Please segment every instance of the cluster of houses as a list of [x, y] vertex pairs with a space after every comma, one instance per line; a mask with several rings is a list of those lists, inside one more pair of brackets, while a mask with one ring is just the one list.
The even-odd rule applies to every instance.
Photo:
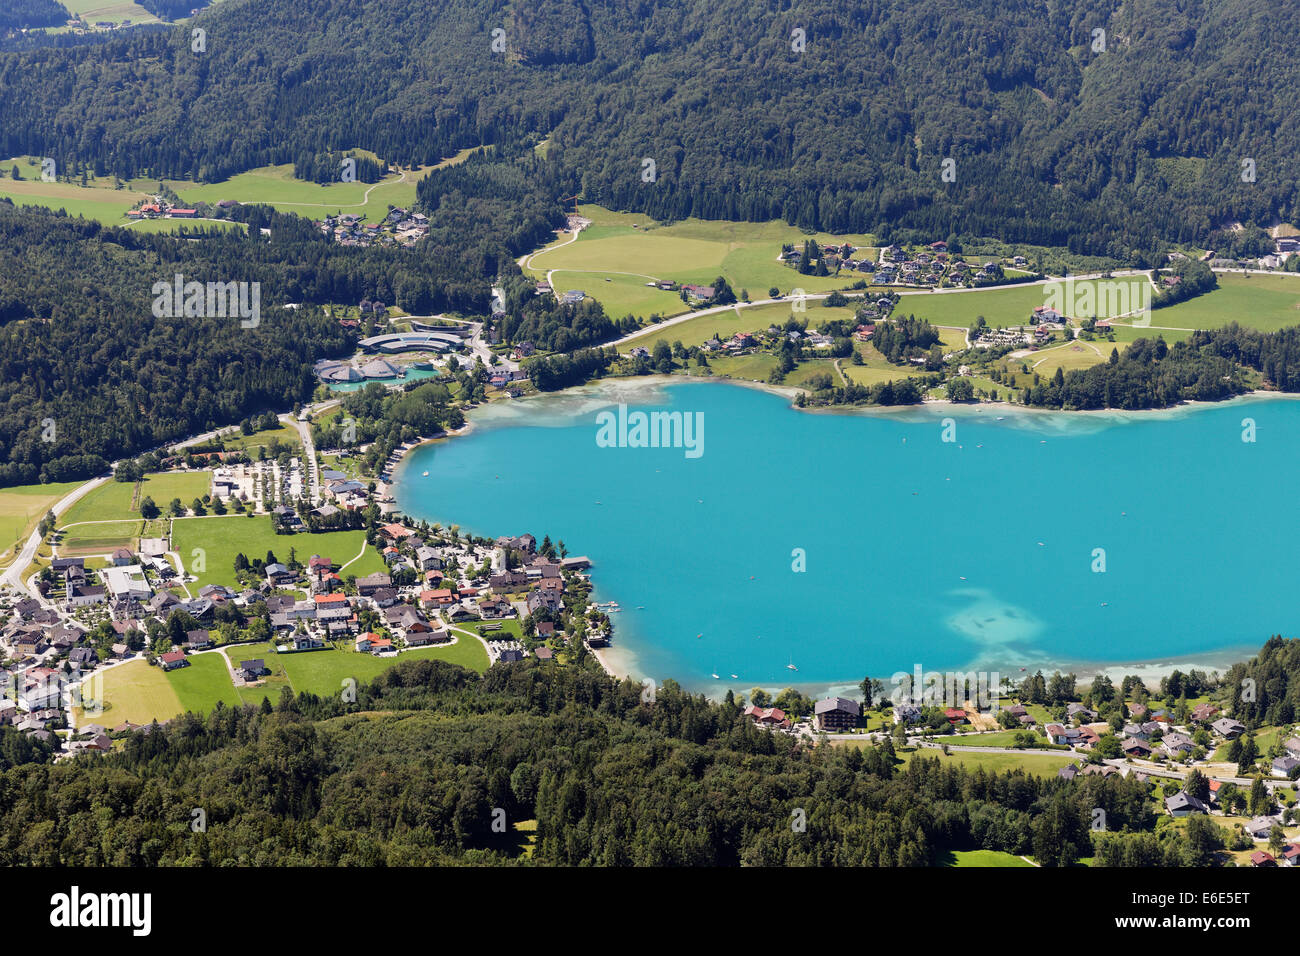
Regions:
[[136, 221], [148, 219], [170, 218], [181, 219], [192, 219], [198, 217], [198, 212], [195, 208], [178, 207], [161, 197], [154, 197], [148, 201], [126, 212], [127, 218]]
[[[462, 540], [427, 539], [401, 523], [388, 523], [378, 530], [384, 542], [381, 553], [389, 570], [355, 579], [356, 595], [345, 594], [338, 567], [329, 558], [314, 554], [302, 572], [277, 563], [265, 567], [266, 586], [274, 590], [303, 585], [311, 595], [302, 599], [277, 594], [266, 599], [272, 630], [291, 644], [291, 650], [313, 650], [324, 646], [324, 642], [355, 638], [357, 651], [380, 655], [397, 652], [396, 640], [409, 648], [452, 641], [447, 626], [466, 621], [491, 621], [524, 616], [544, 609], [553, 613], [563, 609], [564, 573], [580, 573], [591, 566], [585, 556], [555, 560], [536, 553], [536, 542], [532, 535], [499, 539], [491, 549]], [[391, 636], [387, 638], [361, 628], [360, 611], [374, 610]], [[518, 569], [507, 569], [507, 550], [526, 555], [526, 563]], [[539, 637], [562, 636], [555, 633], [553, 621], [538, 624]], [[608, 636], [596, 633], [587, 638], [592, 646], [603, 646]]]
[[[879, 261], [875, 263], [865, 260], [856, 262], [853, 267], [859, 271], [872, 273], [872, 284], [930, 287], [975, 287], [999, 283], [1005, 280], [1002, 262], [988, 260], [977, 267], [948, 253], [946, 241], [939, 240], [918, 251], [909, 253], [897, 245], [890, 245], [880, 250]], [[1028, 264], [1024, 256], [1015, 256], [1012, 265], [1023, 270]]]
[[[342, 640], [357, 652], [381, 656], [455, 640], [452, 626], [463, 621], [497, 622], [545, 611], [563, 610], [567, 575], [584, 573], [591, 565], [587, 557], [550, 558], [538, 553], [533, 535], [503, 538], [489, 544], [426, 537], [400, 523], [382, 526], [383, 558], [390, 570], [354, 579], [355, 588], [347, 587], [337, 563], [325, 556], [313, 554], [304, 567], [292, 569], [280, 562], [265, 566], [262, 586], [239, 591], [223, 585], [206, 585], [193, 600], [184, 600], [167, 590], [154, 591], [157, 563], [120, 548], [111, 566], [93, 573], [81, 558], [55, 558], [56, 571], [68, 595], [60, 602], [12, 595], [0, 638], [8, 665], [0, 675], [0, 725], [11, 725], [62, 746], [66, 742], [54, 732], [68, 725], [64, 707], [79, 700], [85, 678], [105, 663], [130, 659], [140, 652], [127, 645], [129, 634], [146, 632], [149, 619], [165, 623], [174, 610], [185, 610], [199, 625], [157, 657], [158, 666], [168, 672], [190, 666], [189, 655], [214, 647], [215, 610], [225, 603], [243, 607], [264, 601], [278, 653], [320, 651]], [[102, 605], [120, 639], [106, 656], [87, 639], [92, 629], [76, 617], [82, 608]], [[508, 633], [489, 641], [493, 663], [520, 660], [529, 653]], [[235, 683], [254, 683], [269, 672], [264, 660], [233, 658]], [[537, 637], [563, 639], [557, 614], [538, 614]], [[589, 647], [607, 646], [608, 631], [593, 627], [586, 636]], [[64, 749], [65, 754], [93, 745], [84, 741]], [[549, 646], [532, 652], [540, 658], [554, 656]], [[524, 558], [512, 569], [507, 553]]]
[[362, 215], [344, 214], [329, 217], [313, 223], [321, 233], [340, 245], [351, 246], [387, 246], [410, 245], [427, 235], [429, 227], [428, 217], [423, 214], [414, 213], [400, 207], [392, 207], [381, 222], [366, 224]]
[[[109, 566], [96, 570], [88, 569], [82, 557], [54, 557], [51, 568], [54, 580], [43, 599], [19, 595], [6, 595], [4, 617], [0, 630], [0, 647], [7, 663], [0, 676], [0, 725], [10, 725], [52, 743], [65, 754], [84, 749], [109, 749], [98, 733], [90, 733], [90, 741], [67, 740], [53, 732], [68, 725], [65, 706], [88, 702], [83, 699], [84, 680], [106, 664], [132, 658], [138, 653], [127, 644], [131, 632], [145, 632], [144, 621], [153, 618], [163, 622], [174, 609], [182, 609], [201, 622], [212, 623], [216, 604], [236, 597], [230, 589], [213, 586], [202, 589], [197, 598], [182, 600], [164, 588], [173, 582], [177, 573], [163, 555], [165, 542], [146, 538], [139, 554], [121, 547], [111, 555]], [[117, 639], [107, 650], [91, 640], [92, 631], [104, 619], [110, 623]], [[133, 727], [116, 727], [112, 731], [140, 729]]]

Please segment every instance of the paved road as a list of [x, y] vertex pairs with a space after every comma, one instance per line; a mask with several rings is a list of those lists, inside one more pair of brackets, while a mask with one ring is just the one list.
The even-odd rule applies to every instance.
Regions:
[[[22, 571], [30, 565], [42, 541], [42, 537], [39, 530], [34, 531], [12, 563], [0, 578], [0, 583], [25, 592], [48, 605], [36, 590], [28, 587], [27, 583], [21, 580]], [[50, 509], [57, 517], [63, 514], [74, 504], [92, 490], [111, 480], [111, 476], [101, 476], [85, 483], [54, 504]]]

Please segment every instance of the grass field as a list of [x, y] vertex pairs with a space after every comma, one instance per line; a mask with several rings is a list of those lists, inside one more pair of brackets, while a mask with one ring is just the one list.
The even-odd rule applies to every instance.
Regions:
[[1054, 776], [1058, 770], [1070, 763], [1077, 762], [1068, 757], [1049, 754], [1025, 753], [1012, 750], [1004, 754], [970, 753], [953, 751], [947, 756], [932, 748], [923, 748], [901, 755], [909, 761], [918, 755], [940, 759], [944, 764], [955, 763], [970, 769], [981, 767], [987, 771], [998, 773], [1020, 769], [1034, 776]]
[[[904, 292], [894, 311], [894, 317], [913, 315], [937, 325], [969, 328], [981, 314], [990, 326], [1001, 327], [1026, 324], [1031, 320], [1033, 308], [1049, 304], [1050, 285], [1020, 285], [946, 293]], [[1150, 284], [1145, 275], [1119, 277], [1105, 281], [1128, 287], [1130, 302], [1138, 302], [1138, 290]], [[1090, 294], [1094, 302], [1107, 298], [1099, 294], [1097, 281], [1075, 281], [1071, 297], [1077, 302]], [[1095, 311], [1098, 318], [1111, 317], [1111, 310], [1099, 308]], [[1067, 303], [1063, 305], [1068, 315], [1072, 312]]]
[[[936, 742], [945, 743], [955, 746], [967, 746], [1015, 748], [1015, 736], [1024, 732], [1008, 730], [988, 733], [944, 735], [933, 738]], [[1047, 741], [1046, 737], [1034, 731], [1035, 747], [1047, 746]]]
[[[129, 721], [135, 724], [147, 724], [155, 720], [166, 720], [184, 711], [176, 687], [160, 667], [151, 666], [141, 658], [107, 670], [102, 677], [103, 713], [97, 716], [78, 717], [78, 723], [92, 721], [110, 727]], [[224, 670], [224, 665], [218, 660], [216, 665]]]
[[102, 21], [120, 22], [128, 19], [134, 24], [150, 22], [157, 22], [157, 18], [147, 10], [130, 0], [63, 0], [63, 5], [70, 13], [81, 15], [83, 19], [91, 23]]
[[[76, 524], [80, 522], [114, 520], [139, 517], [138, 507], [131, 507], [136, 485], [131, 482], [108, 481], [76, 502], [61, 518], [61, 526]], [[209, 493], [211, 486], [211, 474], [206, 471], [170, 472], [147, 475], [141, 485], [140, 500], [150, 496], [164, 513], [172, 499], [179, 497], [188, 508], [194, 499]]]
[[617, 273], [585, 272], [557, 269], [552, 277], [556, 290], [581, 289], [600, 302], [608, 315], [617, 319], [627, 315], [648, 317], [654, 314], [669, 317], [684, 313], [688, 308], [678, 294], [646, 286], [649, 277]]
[[404, 652], [397, 658], [379, 658], [346, 650], [325, 650], [305, 653], [278, 655], [269, 644], [237, 645], [224, 650], [233, 667], [250, 658], [262, 658], [271, 672], [262, 685], [236, 689], [221, 652], [189, 655], [190, 665], [167, 673], [141, 659], [104, 671], [102, 692], [106, 708], [100, 716], [78, 718], [79, 724], [91, 720], [111, 727], [127, 721], [137, 724], [164, 721], [187, 711], [206, 714], [221, 700], [230, 706], [260, 703], [264, 697], [277, 702], [282, 688], [288, 687], [296, 693], [311, 692], [322, 696], [339, 692], [346, 677], [364, 684], [400, 661], [419, 658], [440, 659], [483, 673], [489, 665], [486, 651], [479, 642], [465, 636], [449, 647], [423, 648]]
[[1300, 324], [1300, 274], [1266, 275], [1220, 274], [1218, 275], [1219, 289], [1176, 305], [1153, 311], [1151, 326], [1191, 329], [1208, 329], [1221, 327], [1235, 321], [1244, 326], [1269, 331]]
[[[292, 164], [257, 168], [216, 183], [202, 184], [186, 180], [165, 180], [165, 184], [187, 203], [205, 202], [212, 204], [227, 198], [243, 203], [267, 203], [284, 212], [295, 212], [312, 219], [340, 212], [356, 213], [372, 223], [386, 216], [390, 205], [409, 208], [415, 201], [417, 184], [432, 169], [461, 162], [474, 150], [466, 149], [436, 166], [405, 170], [374, 184], [338, 182], [326, 186], [294, 179]], [[9, 197], [17, 204], [45, 206], [113, 225], [127, 226], [126, 212], [157, 191], [157, 180], [139, 179], [124, 183], [119, 190], [112, 178], [88, 181], [88, 185], [40, 181], [40, 166], [23, 159], [0, 161], [0, 197]], [[165, 219], [144, 221], [129, 228], [170, 234], [185, 228], [241, 228], [240, 224]], [[90, 20], [129, 17], [135, 22], [154, 19], [133, 3], [104, 4], [102, 0], [92, 0], [98, 9], [120, 9], [120, 16], [90, 16]], [[16, 163], [23, 178], [20, 182], [9, 179], [9, 171]], [[130, 14], [130, 8], [140, 12], [143, 17]]]
[[237, 706], [242, 702], [221, 654], [205, 652], [189, 656], [190, 665], [168, 673], [164, 676], [177, 696], [180, 708], [177, 713], [188, 711], [209, 712], [219, 699], [230, 706]]
[[137, 519], [84, 523], [65, 526], [59, 546], [60, 556], [72, 556], [107, 553], [121, 547], [136, 548], [143, 522]]
[[[262, 167], [245, 172], [218, 183], [198, 184], [188, 181], [166, 181], [167, 185], [187, 203], [204, 202], [211, 204], [227, 199], [245, 203], [266, 203], [283, 212], [294, 212], [314, 220], [338, 213], [360, 214], [367, 222], [376, 222], [386, 216], [390, 205], [408, 208], [416, 201], [417, 184], [433, 169], [461, 163], [474, 149], [466, 149], [434, 166], [409, 169], [388, 176], [376, 184], [338, 182], [322, 185], [294, 178], [292, 164]], [[357, 149], [358, 154], [374, 157], [371, 153]]]
[[[352, 561], [364, 546], [374, 562], [361, 561], [348, 567], [344, 573], [361, 575], [382, 569], [383, 561], [365, 542], [365, 531], [343, 531], [315, 534], [275, 535], [268, 516], [227, 515], [229, 516], [181, 518], [173, 521], [173, 546], [185, 564], [186, 570], [196, 574], [199, 588], [208, 584], [235, 584], [234, 559], [241, 552], [250, 557], [263, 558], [271, 550], [282, 561], [288, 561], [291, 548], [299, 561], [305, 563], [312, 554], [321, 554], [340, 564]], [[195, 550], [203, 552], [204, 570], [195, 571]]]
[[35, 531], [40, 519], [54, 503], [77, 488], [82, 482], [39, 484], [0, 489], [0, 549], [0, 566], [11, 559], [23, 542]]
[[[126, 186], [117, 190], [112, 179], [95, 180], [85, 187], [70, 183], [41, 181], [40, 165], [28, 162], [26, 158], [0, 161], [0, 197], [8, 197], [17, 205], [37, 205], [55, 209], [64, 209], [72, 216], [81, 216], [107, 224], [124, 224], [126, 211], [146, 198], [146, 193]], [[19, 169], [22, 180], [11, 180], [10, 173], [15, 164]]]
[[226, 450], [239, 450], [256, 458], [258, 448], [268, 446], [273, 439], [278, 440], [281, 445], [292, 446], [299, 455], [302, 450], [301, 436], [296, 428], [288, 424], [282, 424], [276, 428], [257, 432], [252, 435], [244, 435], [237, 429], [230, 433], [221, 435], [221, 440]]
[[[645, 216], [613, 212], [597, 206], [583, 204], [578, 211], [593, 222], [574, 242], [565, 236], [524, 260], [526, 271], [539, 278], [556, 269], [555, 284], [558, 289], [581, 288], [603, 303], [612, 315], [634, 314], [646, 316], [655, 311], [668, 315], [685, 311], [678, 296], [645, 288], [647, 279], [671, 279], [681, 283], [708, 284], [721, 273], [739, 295], [746, 288], [753, 298], [765, 297], [773, 285], [787, 292], [796, 286], [810, 292], [846, 288], [862, 275], [846, 272], [837, 277], [804, 276], [776, 261], [783, 243], [801, 244], [808, 236], [782, 222], [748, 223], [691, 219], [665, 226]], [[816, 234], [817, 242], [873, 247], [875, 240], [869, 236], [834, 236]], [[604, 282], [615, 273], [629, 274], [619, 282]], [[631, 290], [639, 282], [642, 291]]]
[[228, 656], [236, 668], [243, 659], [262, 658], [271, 672], [260, 686], [240, 688], [238, 692], [246, 703], [259, 704], [264, 697], [276, 703], [283, 687], [287, 687], [296, 693], [309, 692], [322, 696], [339, 693], [348, 679], [364, 684], [401, 661], [420, 659], [439, 659], [483, 673], [489, 664], [486, 651], [478, 641], [463, 635], [451, 646], [420, 648], [402, 652], [398, 657], [380, 658], [346, 649], [329, 649], [302, 653], [276, 654], [270, 644], [242, 645], [228, 649]]
[[937, 866], [964, 868], [971, 867], [994, 868], [1026, 867], [1033, 868], [1033, 864], [1018, 856], [1001, 851], [985, 850], [975, 850], [971, 851], [947, 851], [936, 860]]

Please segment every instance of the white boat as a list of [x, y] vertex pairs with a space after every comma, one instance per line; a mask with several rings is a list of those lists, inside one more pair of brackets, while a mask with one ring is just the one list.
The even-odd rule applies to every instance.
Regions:
[[720, 679], [720, 676], [716, 673], [712, 673], [711, 676], [713, 679], [718, 680]]
[[733, 679], [739, 679], [737, 675], [733, 673], [729, 676]]
[[796, 671], [799, 669], [793, 664], [791, 656], [790, 662], [786, 666], [787, 670]]
[[427, 477], [429, 476], [429, 472], [425, 470], [422, 474], [423, 477]]

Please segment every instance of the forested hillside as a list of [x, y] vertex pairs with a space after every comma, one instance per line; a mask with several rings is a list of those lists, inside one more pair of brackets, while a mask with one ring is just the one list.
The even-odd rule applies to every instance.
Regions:
[[[186, 715], [152, 734], [133, 734], [120, 752], [50, 764], [26, 763], [0, 773], [0, 865], [427, 865], [463, 863], [578, 865], [928, 865], [946, 850], [984, 848], [1033, 855], [1044, 865], [1068, 865], [1093, 852], [1089, 823], [1096, 808], [1104, 808], [1113, 840], [1125, 840], [1130, 863], [1184, 865], [1199, 862], [1189, 841], [1178, 832], [1124, 836], [1154, 823], [1147, 785], [1132, 777], [1082, 777], [1072, 782], [1011, 772], [997, 775], [918, 757], [905, 769], [887, 742], [878, 748], [810, 746], [755, 727], [735, 701], [712, 704], [667, 682], [647, 706], [638, 685], [614, 682], [594, 667], [557, 667], [531, 662], [492, 668], [483, 678], [437, 660], [401, 663], [360, 690], [356, 704], [285, 692], [277, 707], [221, 707], [205, 718]], [[536, 842], [530, 857], [520, 855], [512, 824], [536, 820]], [[205, 811], [206, 830], [191, 829], [194, 808]], [[507, 833], [493, 833], [494, 810], [503, 811]]]
[[784, 218], [800, 226], [906, 235], [988, 234], [1130, 260], [1164, 240], [1197, 241], [1230, 219], [1263, 224], [1295, 216], [1300, 129], [1295, 108], [1300, 7], [1261, 0], [1104, 0], [973, 0], [920, 15], [908, 0], [776, 4], [726, 0], [611, 0], [607, 3], [372, 0], [361, 9], [347, 0], [229, 0], [201, 14], [208, 52], [192, 54], [187, 29], [119, 36], [91, 46], [0, 55], [0, 155], [52, 155], [64, 168], [214, 180], [254, 166], [342, 149], [365, 148], [399, 163], [433, 162], [464, 146], [550, 138], [548, 157], [580, 177], [585, 199], [663, 217]]
[[61, 25], [72, 16], [62, 5], [54, 0], [7, 0], [0, 8], [0, 36], [11, 29], [55, 26]]
[[[447, 309], [481, 313], [487, 309], [487, 276], [494, 274], [509, 255], [486, 222], [476, 220], [472, 240], [455, 244], [430, 241], [396, 256], [381, 249], [349, 249], [327, 241], [302, 218], [271, 213], [266, 207], [243, 207], [237, 214], [248, 221], [249, 236], [225, 231], [194, 242], [118, 229], [37, 210], [18, 210], [0, 201], [0, 485], [79, 479], [99, 472], [110, 461], [269, 410], [282, 411], [311, 396], [315, 383], [310, 367], [318, 358], [350, 354], [357, 336], [309, 305], [379, 298], [421, 315]], [[157, 318], [152, 311], [154, 283], [172, 282], [177, 273], [187, 281], [260, 283], [261, 317], [257, 328], [243, 328], [239, 318]], [[297, 312], [280, 308], [287, 303], [307, 303]]]

